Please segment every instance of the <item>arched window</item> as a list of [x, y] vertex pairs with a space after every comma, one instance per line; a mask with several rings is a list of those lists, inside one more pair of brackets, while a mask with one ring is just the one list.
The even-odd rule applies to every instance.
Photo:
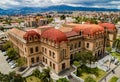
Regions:
[[81, 47], [81, 41], [79, 41], [78, 47]]
[[73, 48], [73, 44], [70, 45], [70, 50], [74, 49]]
[[34, 35], [34, 40], [38, 40], [38, 36]]
[[76, 50], [77, 46], [77, 43], [75, 43], [74, 47]]

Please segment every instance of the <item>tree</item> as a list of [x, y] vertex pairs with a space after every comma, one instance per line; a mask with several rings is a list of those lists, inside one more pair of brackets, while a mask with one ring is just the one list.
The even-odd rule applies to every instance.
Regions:
[[92, 61], [93, 63], [95, 61], [95, 57], [93, 56], [91, 51], [82, 51], [78, 53], [77, 53], [75, 57], [75, 60], [80, 61], [82, 65], [83, 64], [90, 63], [90, 65]]
[[60, 78], [55, 82], [70, 82], [65, 78]]
[[92, 77], [88, 76], [89, 77], [85, 78], [84, 82], [96, 82]]
[[65, 15], [61, 15], [60, 18], [61, 20], [65, 20], [66, 18], [66, 16]]
[[24, 57], [21, 57], [16, 60], [17, 64], [18, 67], [22, 67], [26, 64], [25, 59]]
[[37, 69], [33, 71], [32, 75], [34, 75], [36, 77], [40, 78], [40, 74], [41, 74], [39, 70]]
[[82, 72], [81, 68], [77, 68], [77, 74], [75, 75], [80, 76], [81, 76]]
[[111, 47], [106, 47], [106, 50], [110, 53], [112, 49]]
[[9, 41], [7, 41], [3, 46], [4, 49], [6, 50], [10, 48], [11, 46], [12, 48], [12, 43]]
[[50, 68], [46, 68], [48, 69], [43, 69], [43, 72], [45, 76], [48, 80], [49, 82], [51, 78], [50, 75]]
[[114, 45], [113, 46], [117, 49], [115, 50], [120, 50], [120, 37], [114, 41]]
[[9, 48], [7, 51], [7, 54], [9, 58], [16, 58], [17, 56], [17, 50], [13, 48]]
[[4, 31], [4, 27], [0, 26], [0, 30], [3, 31]]
[[13, 72], [8, 73], [10, 74], [4, 74], [0, 73], [0, 81], [3, 82], [24, 82], [24, 78], [21, 78], [23, 77], [19, 74], [15, 74], [17, 73], [13, 71]]

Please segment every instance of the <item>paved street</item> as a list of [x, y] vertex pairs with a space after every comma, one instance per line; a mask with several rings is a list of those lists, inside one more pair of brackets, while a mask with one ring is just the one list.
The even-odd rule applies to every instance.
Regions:
[[11, 69], [9, 65], [6, 61], [6, 56], [2, 56], [4, 55], [2, 53], [0, 49], [0, 72], [6, 74], [10, 73], [9, 72], [14, 70], [15, 69]]
[[114, 70], [115, 72], [116, 73], [110, 72], [110, 73], [106, 78], [101, 81], [102, 82], [107, 82], [114, 76], [118, 76], [116, 77], [120, 78], [120, 65]]

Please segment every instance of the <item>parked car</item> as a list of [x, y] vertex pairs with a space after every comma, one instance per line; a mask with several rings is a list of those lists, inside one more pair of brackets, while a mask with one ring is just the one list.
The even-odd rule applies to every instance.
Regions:
[[11, 58], [7, 57], [6, 60], [7, 61]]
[[8, 59], [7, 61], [8, 63], [12, 61], [12, 59]]
[[116, 66], [119, 62], [118, 59], [115, 59], [114, 63]]
[[12, 69], [16, 67], [16, 63], [10, 66], [11, 69], [12, 67]]
[[16, 63], [15, 62], [13, 59], [12, 61], [11, 61], [8, 63], [10, 66]]
[[8, 52], [4, 51], [3, 54], [5, 56], [8, 54], [6, 53]]

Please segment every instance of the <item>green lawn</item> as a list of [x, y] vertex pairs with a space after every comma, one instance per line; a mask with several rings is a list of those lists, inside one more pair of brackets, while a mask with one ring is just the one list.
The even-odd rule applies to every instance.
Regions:
[[92, 76], [91, 77], [95, 79], [93, 80], [96, 80], [98, 82], [106, 73], [106, 72], [100, 69], [96, 68], [91, 68], [84, 66], [82, 66], [80, 67], [81, 71], [81, 75], [79, 77], [83, 79], [87, 78], [88, 76]]
[[119, 77], [114, 76], [108, 81], [111, 82], [117, 82], [118, 78]]
[[120, 54], [116, 52], [112, 52], [111, 55], [117, 58], [118, 58], [119, 62], [120, 60]]
[[96, 80], [97, 82], [107, 73], [104, 71], [99, 69], [98, 72], [98, 76], [97, 76], [94, 74], [82, 73], [82, 76], [79, 76], [83, 79], [84, 79], [88, 77], [89, 76], [90, 76]]
[[26, 82], [40, 82], [42, 81], [38, 78], [34, 76], [30, 76], [26, 78]]

